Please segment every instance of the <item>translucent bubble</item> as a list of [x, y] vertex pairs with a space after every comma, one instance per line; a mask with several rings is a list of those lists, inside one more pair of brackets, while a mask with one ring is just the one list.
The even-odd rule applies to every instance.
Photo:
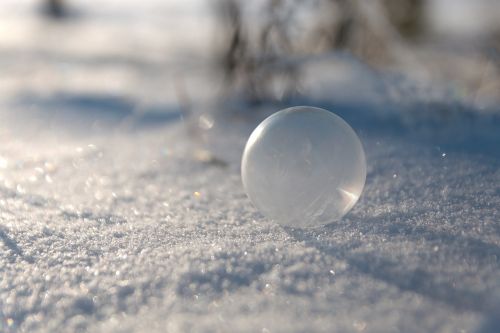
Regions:
[[363, 189], [366, 176], [366, 162], [362, 145], [357, 135], [345, 121], [331, 112], [319, 108], [302, 106], [282, 110], [265, 119], [252, 133], [246, 145], [242, 160], [242, 181], [247, 194], [260, 211], [280, 224], [295, 227], [310, 227], [324, 225], [341, 219], [356, 203]]

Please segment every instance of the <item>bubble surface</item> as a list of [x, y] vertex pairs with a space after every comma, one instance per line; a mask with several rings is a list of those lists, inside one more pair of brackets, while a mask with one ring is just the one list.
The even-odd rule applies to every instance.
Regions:
[[302, 228], [320, 226], [339, 220], [354, 206], [362, 192], [366, 177], [366, 162], [363, 147], [358, 137], [351, 127], [340, 117], [324, 109], [301, 106], [282, 110], [265, 119], [252, 133], [248, 140], [243, 154], [241, 171], [243, 184], [247, 195], [259, 210], [268, 217], [283, 225]]

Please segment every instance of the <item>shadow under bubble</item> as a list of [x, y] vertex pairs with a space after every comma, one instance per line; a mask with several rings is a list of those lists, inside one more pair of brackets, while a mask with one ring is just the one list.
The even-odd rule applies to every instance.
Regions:
[[[304, 242], [307, 246], [315, 248], [324, 255], [345, 261], [354, 272], [368, 276], [376, 280], [382, 281], [403, 291], [413, 292], [444, 304], [457, 311], [472, 311], [486, 315], [490, 313], [497, 301], [486, 288], [479, 290], [460, 283], [456, 283], [453, 277], [460, 281], [461, 275], [444, 277], [423, 266], [411, 268], [404, 261], [396, 260], [380, 253], [376, 250], [364, 251], [362, 247], [364, 243], [360, 240], [353, 240], [343, 243], [330, 239], [324, 239], [325, 232], [331, 235], [337, 234], [337, 239], [349, 239], [353, 233], [359, 235], [360, 229], [345, 222], [340, 225], [329, 225], [322, 228], [312, 229], [301, 229], [285, 228], [286, 232], [298, 241]], [[435, 233], [429, 230], [425, 230], [421, 233], [414, 233], [407, 228], [403, 228], [395, 234], [413, 235], [408, 240], [424, 239], [431, 240], [440, 239], [443, 247], [452, 247], [457, 256], [463, 256], [464, 260], [472, 257], [479, 259], [488, 254], [496, 257], [497, 264], [500, 251], [500, 247], [467, 237], [454, 237], [441, 233]], [[370, 232], [388, 236], [395, 235], [394, 231], [387, 233], [383, 227], [382, 229]], [[377, 221], [364, 221], [365, 224], [378, 223]]]

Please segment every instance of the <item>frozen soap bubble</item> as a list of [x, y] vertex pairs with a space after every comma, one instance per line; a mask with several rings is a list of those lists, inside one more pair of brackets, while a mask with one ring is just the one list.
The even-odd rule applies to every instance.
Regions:
[[357, 201], [363, 189], [366, 176], [366, 163], [362, 144], [354, 131], [343, 119], [332, 113], [320, 108], [301, 106], [282, 110], [265, 119], [252, 133], [247, 143], [243, 154], [241, 171], [244, 188], [252, 201], [264, 214], [281, 224], [293, 227], [311, 227], [324, 225], [340, 219], [350, 210]]

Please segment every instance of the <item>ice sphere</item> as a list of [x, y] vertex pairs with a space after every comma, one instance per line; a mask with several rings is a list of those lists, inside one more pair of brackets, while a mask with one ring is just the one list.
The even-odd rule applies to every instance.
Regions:
[[366, 176], [366, 163], [363, 147], [358, 137], [351, 127], [340, 117], [326, 110], [314, 107], [300, 106], [282, 110], [265, 119], [252, 133], [248, 140], [243, 153], [241, 169], [243, 185], [248, 196], [258, 209], [265, 215], [283, 225], [304, 228], [324, 225], [341, 219], [356, 203], [363, 189]]

